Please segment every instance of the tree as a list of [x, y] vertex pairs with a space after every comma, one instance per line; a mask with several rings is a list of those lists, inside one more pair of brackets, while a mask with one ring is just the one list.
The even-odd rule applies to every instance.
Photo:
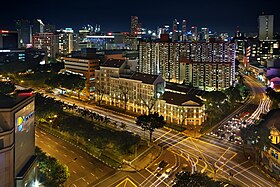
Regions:
[[229, 88], [225, 91], [225, 92], [232, 106], [234, 106], [236, 102], [241, 101], [242, 99], [242, 97], [240, 91], [237, 87], [231, 87]]
[[240, 135], [244, 143], [246, 144], [250, 142], [250, 143], [255, 142], [258, 136], [258, 130], [256, 126], [257, 125], [250, 125], [245, 128], [241, 128], [240, 133]]
[[129, 97], [129, 92], [130, 92], [128, 87], [126, 82], [126, 85], [124, 85], [120, 84], [118, 88], [117, 92], [119, 92], [120, 96], [120, 100], [122, 100], [124, 104], [124, 111], [128, 110], [127, 109], [127, 105]]
[[196, 173], [191, 174], [190, 172], [186, 171], [179, 173], [176, 174], [175, 183], [176, 181], [175, 185], [172, 186], [175, 187], [219, 187], [223, 186], [220, 184], [220, 182], [215, 181], [204, 174], [195, 172]]
[[98, 101], [98, 105], [101, 105], [101, 102], [105, 93], [105, 89], [103, 84], [101, 84], [101, 81], [97, 80], [96, 81], [94, 84], [94, 91], [97, 96], [97, 98], [94, 98]]
[[39, 172], [45, 180], [44, 182], [46, 186], [59, 186], [63, 184], [67, 179], [70, 175], [67, 166], [60, 163], [54, 158], [50, 156], [47, 156], [45, 152], [44, 152], [38, 147], [36, 147], [35, 150], [38, 160], [38, 164]]
[[203, 97], [206, 101], [204, 102], [206, 107], [206, 112], [207, 110], [208, 117], [211, 123], [214, 122], [225, 113], [225, 110], [222, 109], [227, 108], [227, 107], [222, 106], [228, 104], [226, 101], [227, 97], [226, 96], [223, 92], [219, 91], [214, 91], [212, 92], [208, 92], [203, 95]]
[[145, 96], [143, 96], [140, 92], [139, 100], [140, 98], [140, 100], [139, 104], [143, 104], [147, 109], [148, 110], [148, 114], [151, 114], [151, 112], [153, 109], [157, 101], [157, 98], [154, 96], [148, 97], [150, 98], [145, 98]]
[[138, 117], [137, 116], [136, 124], [140, 126], [144, 131], [147, 130], [149, 131], [150, 137], [150, 142], [152, 142], [152, 135], [155, 129], [162, 128], [166, 123], [162, 115], [160, 117], [158, 113], [154, 113], [152, 114], [146, 115], [142, 115]]
[[80, 93], [82, 89], [83, 90], [85, 86], [85, 79], [79, 75], [69, 74], [57, 74], [52, 77], [47, 79], [46, 78], [45, 84], [54, 88], [60, 88], [58, 87], [66, 88], [70, 90], [77, 90], [78, 94], [78, 97], [80, 97]]
[[15, 89], [15, 85], [11, 82], [0, 82], [0, 92], [6, 94], [13, 92]]

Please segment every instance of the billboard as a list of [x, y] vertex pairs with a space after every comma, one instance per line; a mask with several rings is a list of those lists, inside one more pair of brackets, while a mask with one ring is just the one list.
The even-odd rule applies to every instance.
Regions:
[[15, 113], [15, 175], [17, 175], [31, 157], [31, 156], [35, 154], [35, 134], [34, 123], [35, 115], [34, 111], [35, 107], [34, 101], [32, 101], [32, 102], [28, 104]]

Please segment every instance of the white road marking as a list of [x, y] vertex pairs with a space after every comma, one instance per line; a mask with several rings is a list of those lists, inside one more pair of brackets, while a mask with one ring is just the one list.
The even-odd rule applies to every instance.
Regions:
[[92, 173], [91, 174], [92, 176], [96, 176]]
[[104, 171], [100, 168], [97, 168], [102, 172]]
[[66, 156], [68, 155], [64, 154], [65, 157], [68, 157]]
[[35, 134], [36, 137], [39, 137], [39, 135]]
[[83, 159], [83, 157], [81, 156], [79, 157]]
[[86, 181], [83, 177], [82, 180], [86, 182]]
[[84, 165], [83, 167], [82, 165], [81, 168], [85, 169]]
[[77, 174], [77, 172], [73, 170], [73, 173], [76, 174]]

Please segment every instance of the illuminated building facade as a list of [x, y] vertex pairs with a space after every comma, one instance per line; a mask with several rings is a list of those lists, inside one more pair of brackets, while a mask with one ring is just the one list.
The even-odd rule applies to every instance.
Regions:
[[7, 186], [11, 187], [15, 186], [24, 187], [28, 186], [29, 187], [34, 186], [35, 174], [36, 170], [35, 141], [35, 135], [34, 120], [35, 116], [34, 112], [35, 108], [34, 96], [30, 93], [20, 93], [17, 97], [13, 98], [9, 96], [4, 95], [0, 95], [0, 175], [1, 177], [0, 182], [0, 186]]
[[269, 146], [264, 146], [263, 151], [262, 149], [261, 156], [262, 160], [261, 160], [266, 167], [265, 168], [270, 170], [270, 172], [274, 173], [274, 174], [279, 176], [280, 174], [280, 125], [279, 121], [280, 111], [279, 109], [274, 109], [276, 110], [272, 110], [266, 115], [268, 116], [264, 122], [266, 126], [269, 130], [270, 134], [269, 138], [271, 141]]
[[19, 41], [21, 46], [23, 47], [27, 45], [27, 44], [31, 44], [32, 42], [32, 28], [30, 24], [30, 22], [31, 21], [27, 20], [21, 19], [23, 20], [17, 20], [16, 23], [16, 28], [18, 32], [19, 36]]
[[13, 49], [17, 49], [19, 45], [18, 34], [19, 33], [15, 31], [1, 30], [0, 31], [0, 49], [6, 49], [4, 50]]
[[56, 34], [58, 35], [58, 53], [61, 54], [66, 55], [71, 53], [74, 49], [74, 34], [72, 29], [71, 28], [67, 28], [63, 30], [58, 30]]
[[200, 89], [209, 91], [214, 90], [223, 90], [232, 86], [235, 80], [235, 43], [218, 42], [214, 43], [200, 42], [140, 42], [139, 51], [139, 66], [138, 71], [142, 73], [161, 75], [166, 81], [180, 83], [190, 84]]
[[53, 33], [38, 33], [34, 35], [33, 36], [32, 44], [34, 48], [38, 49], [42, 49], [46, 51], [48, 57], [55, 58], [58, 52], [58, 35], [57, 35]]
[[111, 59], [101, 66], [99, 70], [96, 70], [96, 87], [95, 98], [97, 101], [102, 93], [102, 100], [108, 104], [135, 112], [139, 114], [147, 114], [150, 112], [157, 112], [164, 117], [165, 120], [169, 123], [174, 123], [180, 125], [201, 125], [205, 118], [205, 107], [201, 100], [194, 95], [189, 95], [185, 93], [171, 92], [165, 92], [165, 80], [159, 75], [155, 75], [136, 72], [133, 72], [133, 69], [125, 69], [129, 66], [125, 60], [113, 60]]
[[96, 71], [99, 67], [100, 59], [96, 58], [96, 56], [95, 49], [84, 49], [77, 55], [72, 55], [72, 57], [62, 57], [62, 59], [64, 62], [64, 69], [69, 72], [71, 73], [78, 74], [84, 76], [87, 80], [88, 83], [94, 81], [95, 73], [95, 69]]
[[140, 22], [139, 24], [138, 17], [136, 16], [131, 16], [131, 33], [130, 31], [131, 36], [137, 36], [139, 31], [140, 31], [141, 27], [140, 26]]
[[260, 15], [258, 20], [259, 22], [259, 40], [273, 40], [273, 31], [274, 19], [274, 15]]

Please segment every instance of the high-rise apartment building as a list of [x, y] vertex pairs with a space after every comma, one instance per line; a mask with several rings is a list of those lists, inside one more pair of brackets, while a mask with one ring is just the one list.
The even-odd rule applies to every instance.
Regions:
[[219, 43], [195, 42], [140, 42], [139, 49], [139, 66], [138, 71], [144, 73], [160, 75], [167, 81], [180, 83], [184, 82], [204, 90], [222, 90], [232, 86], [235, 80], [235, 44], [223, 42]]
[[274, 19], [274, 15], [260, 15], [258, 19], [259, 23], [259, 40], [272, 40], [273, 38], [273, 29]]
[[23, 20], [17, 20], [16, 23], [16, 27], [19, 37], [19, 41], [20, 47], [23, 47], [27, 45], [27, 44], [31, 44], [32, 42], [32, 28], [30, 24], [30, 21], [28, 20], [21, 19]]
[[138, 17], [136, 16], [131, 16], [131, 33], [130, 31], [131, 36], [137, 36], [138, 32], [140, 31]]
[[0, 94], [0, 177], [0, 186], [6, 187], [11, 187], [15, 186], [20, 187], [30, 187], [34, 186], [35, 176], [36, 170], [35, 141], [35, 135], [34, 120], [35, 116], [34, 112], [35, 108], [34, 96], [30, 93], [22, 93], [15, 97], [12, 97]]

